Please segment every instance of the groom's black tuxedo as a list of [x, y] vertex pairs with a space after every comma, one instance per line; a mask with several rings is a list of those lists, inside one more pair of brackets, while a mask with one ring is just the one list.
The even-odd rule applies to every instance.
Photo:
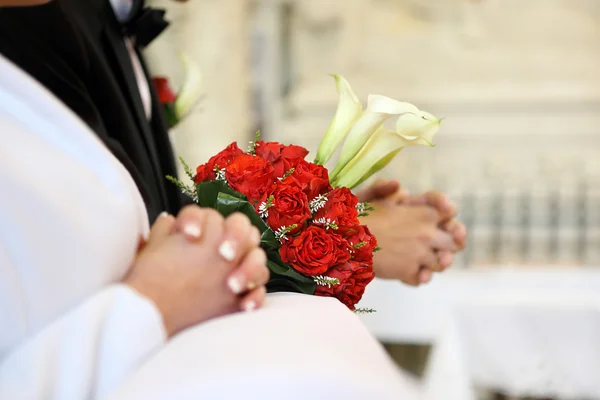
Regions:
[[[176, 175], [176, 168], [167, 129], [154, 88], [150, 85], [152, 101], [152, 119], [147, 120], [128, 49], [123, 39], [126, 30], [118, 21], [108, 0], [54, 0], [44, 6], [0, 9], [0, 52], [34, 77], [50, 90], [86, 122], [130, 172], [144, 198], [151, 222], [162, 211], [177, 212], [182, 203], [179, 191], [165, 179], [165, 175]], [[145, 29], [145, 34], [153, 34], [152, 29]], [[160, 31], [160, 23], [152, 25]]]

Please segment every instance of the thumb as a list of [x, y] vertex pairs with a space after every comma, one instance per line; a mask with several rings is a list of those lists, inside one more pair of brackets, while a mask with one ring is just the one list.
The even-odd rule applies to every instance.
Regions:
[[407, 200], [405, 204], [412, 205], [423, 205], [435, 208], [440, 214], [441, 220], [445, 221], [449, 220], [455, 216], [457, 211], [454, 203], [450, 201], [446, 195], [438, 191], [430, 191], [417, 196], [412, 197]]
[[368, 187], [360, 191], [357, 195], [360, 202], [367, 202], [384, 199], [394, 195], [399, 192], [400, 186], [399, 182], [394, 180], [389, 180], [379, 179]]
[[152, 245], [161, 242], [172, 233], [175, 220], [173, 216], [166, 213], [162, 213], [156, 220], [151, 229], [148, 241], [148, 245]]

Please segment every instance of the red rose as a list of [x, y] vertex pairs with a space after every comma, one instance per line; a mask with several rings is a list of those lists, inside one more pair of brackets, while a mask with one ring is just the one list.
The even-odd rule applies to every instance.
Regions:
[[281, 177], [292, 168], [296, 166], [300, 160], [303, 160], [309, 152], [305, 148], [294, 145], [288, 145], [288, 146], [275, 142], [268, 142], [258, 141], [256, 144], [255, 151], [256, 155], [264, 159], [272, 164], [274, 169], [274, 178]]
[[294, 172], [286, 179], [290, 179], [296, 182], [306, 194], [309, 200], [310, 201], [314, 199], [319, 195], [328, 193], [332, 188], [329, 182], [328, 172], [325, 167], [308, 162], [304, 160], [300, 160], [296, 166]]
[[268, 206], [264, 211], [259, 209], [259, 214], [261, 211], [266, 214], [266, 223], [275, 231], [283, 227], [288, 227], [296, 224], [297, 228], [293, 229], [288, 233], [293, 234], [301, 230], [306, 222], [312, 215], [309, 206], [308, 200], [306, 196], [299, 187], [293, 184], [287, 184], [283, 182], [279, 182], [276, 186], [274, 191], [271, 193], [272, 199], [268, 199], [262, 203]]
[[317, 285], [314, 295], [330, 297], [335, 297], [353, 311], [355, 309], [355, 305], [359, 302], [363, 295], [366, 287], [375, 277], [372, 264], [363, 262], [351, 261], [337, 265], [327, 271], [326, 276], [338, 279], [339, 284], [326, 286]]
[[367, 226], [362, 225], [358, 225], [350, 228], [344, 228], [338, 231], [337, 233], [343, 236], [350, 245], [352, 254], [352, 260], [371, 263], [373, 259], [373, 252], [377, 245], [376, 237], [372, 235]]
[[216, 155], [210, 158], [208, 162], [205, 164], [198, 166], [196, 170], [196, 175], [194, 178], [195, 183], [198, 183], [210, 180], [216, 180], [215, 166], [220, 170], [225, 168], [238, 156], [245, 153], [237, 146], [237, 143], [233, 142], [223, 150]]
[[315, 213], [314, 220], [315, 224], [335, 224], [339, 228], [343, 228], [352, 227], [359, 224], [357, 207], [358, 199], [347, 187], [333, 189], [327, 196], [327, 200], [324, 206]]
[[152, 80], [157, 91], [158, 96], [161, 104], [171, 104], [175, 103], [176, 99], [176, 95], [170, 87], [168, 79], [161, 77], [156, 77], [152, 79]]
[[255, 151], [256, 155], [268, 161], [273, 162], [282, 157], [293, 159], [299, 158], [304, 159], [309, 152], [308, 150], [300, 146], [294, 145], [285, 145], [275, 142], [271, 142], [257, 141]]
[[298, 236], [288, 238], [284, 243], [280, 249], [280, 253], [282, 260], [300, 273], [310, 276], [316, 276], [324, 273], [332, 266], [339, 263], [343, 263], [349, 260], [350, 254], [348, 246], [345, 240], [340, 236], [331, 231], [327, 231], [321, 228], [314, 226], [310, 226], [301, 232]]
[[256, 204], [268, 191], [272, 190], [273, 182], [271, 177], [273, 168], [268, 162], [259, 157], [247, 154], [243, 154], [236, 157], [226, 168], [225, 177], [231, 188], [245, 195], [251, 203]]

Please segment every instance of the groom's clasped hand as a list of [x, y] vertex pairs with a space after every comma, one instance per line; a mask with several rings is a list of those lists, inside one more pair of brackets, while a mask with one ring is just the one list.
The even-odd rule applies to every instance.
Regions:
[[443, 193], [435, 191], [428, 192], [415, 196], [411, 196], [401, 189], [397, 181], [380, 180], [359, 193], [359, 200], [372, 202], [375, 209], [364, 221], [375, 235], [382, 250], [375, 255], [374, 265], [376, 276], [385, 279], [397, 279], [407, 284], [415, 286], [431, 281], [434, 272], [442, 272], [453, 264], [455, 254], [465, 248], [467, 235], [464, 224], [455, 219], [457, 208]]
[[269, 274], [266, 264], [266, 255], [260, 247], [260, 234], [245, 215], [235, 213], [224, 219], [216, 210], [187, 206], [176, 217], [164, 214], [159, 217], [152, 227], [148, 240], [142, 245], [124, 282], [152, 301], [161, 312], [167, 333], [171, 336], [191, 326], [209, 319], [242, 310], [251, 311], [261, 306], [265, 297], [265, 287]]

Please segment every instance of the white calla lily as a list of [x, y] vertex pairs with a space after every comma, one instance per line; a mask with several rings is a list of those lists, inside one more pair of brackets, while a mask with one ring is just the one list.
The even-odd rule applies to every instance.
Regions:
[[346, 79], [342, 76], [338, 75], [332, 75], [335, 80], [337, 92], [339, 93], [339, 100], [336, 113], [326, 133], [319, 146], [315, 162], [320, 165], [324, 165], [332, 156], [339, 145], [347, 135], [358, 117], [359, 117], [363, 109], [361, 104], [356, 95], [355, 95]]
[[343, 146], [340, 156], [334, 169], [331, 174], [331, 178], [334, 179], [361, 150], [366, 143], [383, 124], [386, 120], [394, 116], [401, 116], [410, 113], [418, 113], [419, 109], [412, 104], [405, 102], [401, 102], [385, 96], [379, 95], [370, 95], [366, 109], [352, 127]]
[[396, 124], [396, 132], [381, 126], [371, 137], [357, 155], [342, 169], [334, 183], [334, 187], [347, 187], [352, 189], [386, 166], [404, 147], [411, 145], [422, 145], [433, 146], [432, 141], [439, 128], [441, 120], [426, 112], [416, 110], [418, 112], [400, 115]]
[[203, 79], [199, 65], [183, 53], [179, 54], [183, 66], [185, 77], [183, 84], [175, 102], [175, 112], [178, 119], [180, 120], [189, 114], [202, 97], [204, 88], [203, 83]]
[[421, 144], [432, 145], [433, 138], [439, 130], [441, 120], [429, 113], [424, 111], [420, 111], [414, 114], [406, 114], [399, 117], [396, 123], [396, 132], [405, 139], [411, 141], [416, 140], [422, 142]]

